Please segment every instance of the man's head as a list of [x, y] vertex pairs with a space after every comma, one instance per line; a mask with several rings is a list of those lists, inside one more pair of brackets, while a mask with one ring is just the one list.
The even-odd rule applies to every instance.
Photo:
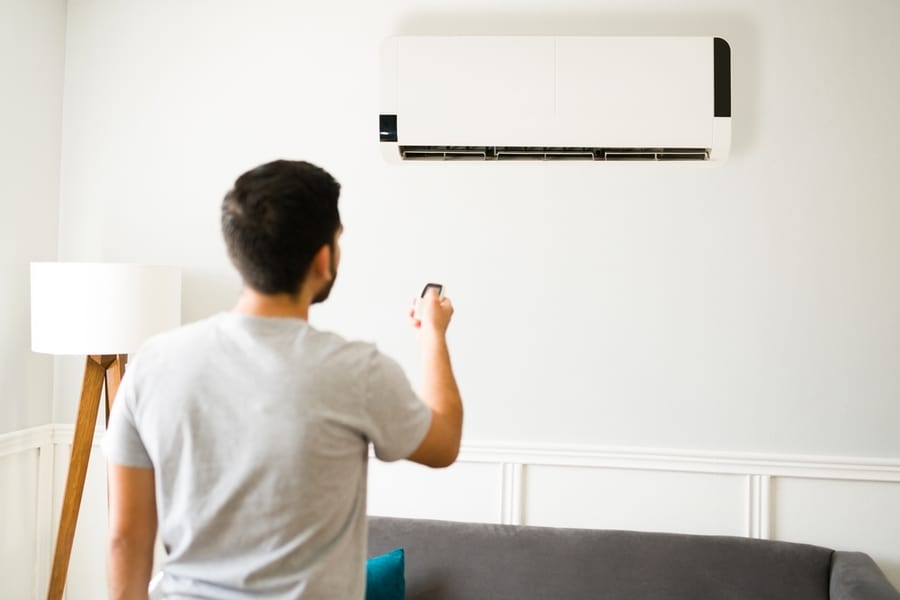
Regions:
[[341, 227], [337, 203], [341, 187], [328, 172], [307, 162], [278, 160], [257, 167], [241, 175], [222, 201], [221, 225], [229, 256], [241, 275], [245, 285], [263, 294], [285, 294], [297, 296], [314, 260], [327, 246], [332, 279], [314, 295], [313, 302], [323, 301], [327, 297], [336, 276], [337, 256], [336, 237]]

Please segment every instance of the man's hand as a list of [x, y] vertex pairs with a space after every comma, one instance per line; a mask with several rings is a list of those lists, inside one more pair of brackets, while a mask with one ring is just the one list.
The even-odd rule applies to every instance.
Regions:
[[454, 311], [450, 298], [441, 298], [435, 288], [429, 288], [422, 299], [421, 320], [415, 319], [415, 307], [418, 301], [414, 297], [409, 316], [413, 326], [427, 334], [436, 333], [444, 335], [447, 330]]
[[422, 397], [432, 410], [431, 426], [420, 446], [410, 455], [409, 460], [432, 467], [447, 467], [457, 459], [461, 438], [463, 410], [460, 394], [453, 374], [445, 335], [454, 311], [450, 298], [440, 298], [436, 290], [430, 289], [423, 300], [421, 321], [414, 319], [414, 308], [410, 313], [411, 322], [420, 332], [420, 341], [422, 349], [423, 386]]
[[108, 475], [109, 503], [108, 582], [109, 600], [147, 600], [153, 561], [153, 550], [157, 529], [154, 474], [152, 469], [128, 467], [110, 463]]

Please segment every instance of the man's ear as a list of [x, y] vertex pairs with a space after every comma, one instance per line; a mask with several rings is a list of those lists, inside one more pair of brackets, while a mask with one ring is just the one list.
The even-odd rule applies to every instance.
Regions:
[[331, 255], [332, 251], [329, 244], [323, 244], [314, 256], [311, 266], [311, 271], [317, 276], [329, 282], [334, 276], [331, 267]]

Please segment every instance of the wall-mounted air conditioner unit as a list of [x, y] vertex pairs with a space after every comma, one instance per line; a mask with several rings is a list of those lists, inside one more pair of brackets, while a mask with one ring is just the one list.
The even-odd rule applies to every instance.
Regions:
[[723, 161], [728, 155], [731, 133], [730, 47], [724, 39], [709, 37], [397, 37], [387, 40], [382, 51], [382, 101], [380, 119], [380, 142], [389, 160], [655, 160]]

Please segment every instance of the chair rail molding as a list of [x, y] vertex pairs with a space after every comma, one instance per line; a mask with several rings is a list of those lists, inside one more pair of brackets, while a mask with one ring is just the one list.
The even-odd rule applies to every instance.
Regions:
[[779, 477], [819, 478], [842, 480], [900, 482], [900, 459], [857, 457], [748, 453], [628, 447], [611, 447], [582, 445], [506, 443], [502, 442], [474, 442], [462, 445], [459, 461], [540, 466], [569, 466], [691, 472]]

